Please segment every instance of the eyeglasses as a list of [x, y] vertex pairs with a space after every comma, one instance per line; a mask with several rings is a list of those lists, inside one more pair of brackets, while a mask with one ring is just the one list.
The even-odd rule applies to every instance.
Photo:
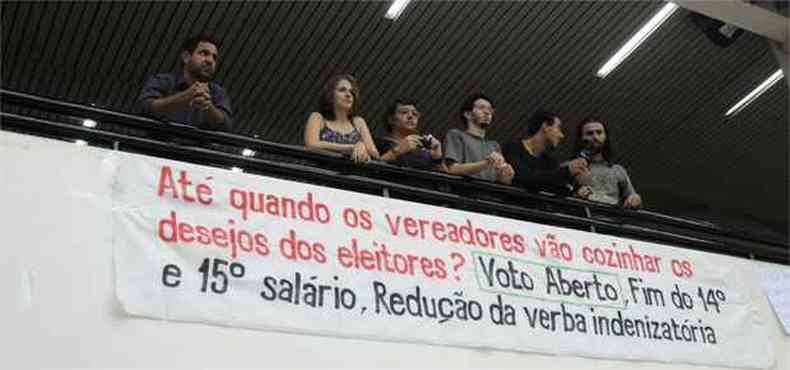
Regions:
[[407, 114], [411, 113], [412, 115], [416, 117], [420, 117], [420, 112], [416, 110], [408, 109], [400, 109], [402, 110], [398, 110], [398, 114], [404, 115]]

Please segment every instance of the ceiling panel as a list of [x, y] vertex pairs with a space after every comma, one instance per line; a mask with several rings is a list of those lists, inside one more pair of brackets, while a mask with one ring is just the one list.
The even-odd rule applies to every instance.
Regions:
[[206, 30], [221, 39], [218, 81], [229, 91], [235, 112], [235, 133], [299, 145], [307, 115], [315, 109], [321, 86], [334, 73], [350, 72], [360, 80], [364, 116], [376, 134], [383, 130], [382, 113], [395, 97], [410, 96], [419, 99], [424, 130], [438, 136], [460, 125], [457, 109], [464, 96], [481, 89], [496, 100], [496, 117], [490, 135], [502, 143], [520, 138], [527, 115], [539, 108], [548, 108], [561, 114], [566, 128], [567, 144], [554, 155], [569, 157], [576, 123], [585, 116], [594, 115], [608, 121], [619, 157], [648, 206], [676, 215], [703, 210], [737, 219], [753, 219], [786, 235], [788, 199], [788, 88], [784, 80], [732, 119], [722, 116], [725, 110], [779, 67], [763, 38], [747, 33], [726, 49], [714, 45], [689, 21], [687, 10], [679, 9], [655, 34], [606, 79], [596, 78], [595, 71], [661, 6], [662, 2], [412, 2], [396, 22], [383, 18], [389, 2], [326, 1], [228, 2], [2, 2], [2, 87], [122, 111], [131, 111], [146, 75], [180, 69], [180, 42], [189, 35]]

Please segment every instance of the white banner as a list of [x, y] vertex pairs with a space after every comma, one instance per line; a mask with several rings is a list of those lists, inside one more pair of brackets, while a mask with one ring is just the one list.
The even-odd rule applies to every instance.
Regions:
[[133, 155], [121, 155], [114, 184], [113, 239], [119, 300], [128, 313], [147, 317], [270, 330], [604, 358], [764, 368], [774, 363], [773, 348], [754, 303], [760, 295], [757, 275], [749, 261], [654, 244], [384, 198], [323, 187]]

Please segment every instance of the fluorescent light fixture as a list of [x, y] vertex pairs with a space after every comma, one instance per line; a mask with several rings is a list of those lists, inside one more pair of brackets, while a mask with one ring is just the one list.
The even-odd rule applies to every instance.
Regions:
[[244, 172], [242, 168], [236, 167], [232, 167], [230, 170], [233, 172], [241, 173]]
[[776, 82], [780, 81], [783, 77], [783, 73], [781, 69], [780, 69], [775, 72], [763, 82], [752, 91], [739, 101], [726, 112], [724, 116], [730, 116], [736, 114], [742, 110], [753, 101], [755, 100], [766, 91], [772, 87]]
[[663, 7], [645, 24], [597, 71], [596, 76], [601, 78], [605, 77], [617, 67], [621, 63], [637, 48], [676, 11], [678, 7], [676, 4], [669, 2]]
[[86, 119], [82, 121], [82, 125], [85, 127], [91, 128], [95, 128], [98, 124], [95, 120], [87, 119]]
[[410, 1], [411, 0], [393, 0], [392, 4], [385, 15], [385, 18], [395, 21], [401, 14]]
[[255, 156], [256, 152], [253, 150], [246, 148], [242, 150], [242, 155], [246, 157], [251, 157]]
[[78, 139], [74, 141], [74, 143], [79, 146], [87, 146], [88, 144], [88, 142], [84, 140]]

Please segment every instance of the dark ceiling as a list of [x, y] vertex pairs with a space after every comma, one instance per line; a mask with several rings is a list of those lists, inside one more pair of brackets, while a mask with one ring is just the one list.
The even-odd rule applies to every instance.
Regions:
[[2, 2], [2, 87], [129, 112], [147, 74], [179, 70], [179, 45], [188, 35], [206, 30], [221, 39], [219, 81], [231, 95], [236, 114], [236, 133], [284, 143], [301, 143], [301, 132], [308, 114], [315, 109], [320, 86], [333, 73], [350, 72], [360, 80], [364, 114], [375, 132], [381, 132], [383, 109], [396, 97], [406, 95], [418, 98], [425, 130], [439, 136], [458, 124], [457, 109], [463, 97], [480, 89], [495, 98], [495, 123], [489, 135], [503, 143], [519, 137], [525, 117], [541, 106], [559, 112], [565, 124], [568, 141], [557, 157], [569, 156], [575, 122], [591, 114], [609, 122], [620, 162], [629, 169], [633, 181], [648, 207], [670, 213], [764, 225], [786, 236], [788, 220], [788, 87], [784, 80], [732, 119], [724, 119], [724, 111], [779, 67], [765, 40], [747, 32], [728, 48], [715, 47], [688, 19], [688, 11], [681, 9], [606, 79], [597, 78], [594, 71], [664, 3], [658, 2], [412, 2], [396, 22], [383, 18], [390, 2]]

